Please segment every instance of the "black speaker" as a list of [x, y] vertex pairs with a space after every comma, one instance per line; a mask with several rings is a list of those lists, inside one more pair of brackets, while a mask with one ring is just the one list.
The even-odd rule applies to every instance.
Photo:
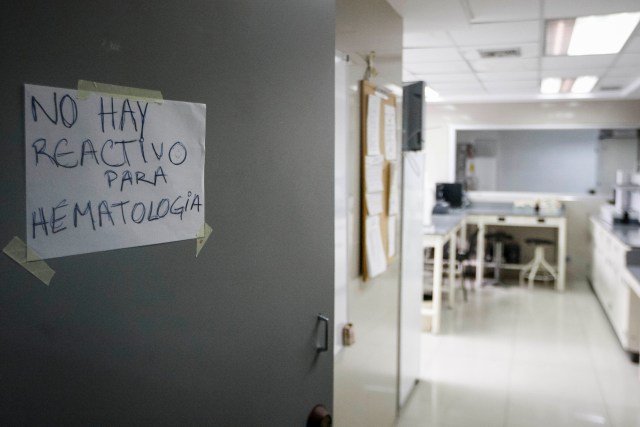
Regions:
[[410, 83], [403, 87], [403, 127], [402, 132], [403, 138], [402, 143], [403, 151], [420, 151], [423, 147], [423, 119], [425, 103], [424, 96], [425, 83], [421, 81], [420, 82]]

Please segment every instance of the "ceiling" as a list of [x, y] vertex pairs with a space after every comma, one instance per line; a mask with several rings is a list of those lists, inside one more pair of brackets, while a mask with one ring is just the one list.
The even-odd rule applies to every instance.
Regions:
[[[386, 0], [403, 18], [403, 81], [423, 80], [441, 95], [441, 102], [490, 101], [517, 101], [559, 99], [640, 99], [640, 24], [619, 54], [580, 56], [544, 56], [544, 27], [546, 19], [640, 11], [640, 0]], [[600, 78], [593, 91], [585, 95], [543, 95], [539, 93], [541, 79], [547, 77], [573, 78], [581, 75], [596, 75]], [[481, 58], [479, 50], [519, 49], [519, 56], [503, 58]]]

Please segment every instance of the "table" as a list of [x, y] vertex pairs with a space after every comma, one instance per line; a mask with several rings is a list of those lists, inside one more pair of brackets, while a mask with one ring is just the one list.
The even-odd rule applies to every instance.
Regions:
[[442, 306], [442, 290], [443, 258], [444, 247], [447, 242], [450, 242], [449, 253], [449, 301], [452, 306], [455, 301], [454, 285], [455, 281], [455, 267], [457, 246], [456, 237], [458, 232], [465, 228], [464, 214], [452, 214], [450, 215], [437, 215], [432, 217], [432, 226], [424, 227], [423, 238], [423, 247], [434, 247], [434, 274], [432, 306], [431, 311], [424, 313], [432, 316], [432, 333], [438, 333], [440, 329], [440, 322]]
[[[454, 286], [455, 282], [456, 246], [456, 236], [460, 232], [462, 241], [466, 240], [466, 225], [471, 224], [478, 226], [478, 232], [476, 254], [476, 286], [481, 286], [484, 276], [485, 260], [485, 235], [488, 226], [531, 227], [557, 228], [557, 260], [556, 265], [558, 276], [556, 283], [556, 290], [561, 291], [565, 289], [566, 265], [566, 218], [563, 210], [558, 210], [546, 212], [538, 212], [531, 208], [523, 208], [515, 207], [509, 203], [476, 203], [470, 207], [462, 209], [452, 209], [448, 214], [432, 216], [432, 225], [423, 229], [423, 247], [434, 247], [434, 262], [433, 307], [427, 314], [432, 316], [432, 333], [438, 333], [440, 329], [442, 305], [442, 295], [443, 250], [446, 243], [450, 241], [449, 256], [449, 302], [452, 307], [455, 302]], [[523, 267], [523, 263], [514, 267]]]
[[564, 292], [566, 276], [566, 253], [567, 241], [566, 218], [563, 210], [545, 211], [536, 212], [533, 208], [519, 208], [507, 203], [478, 203], [464, 210], [466, 215], [466, 223], [478, 225], [476, 280], [476, 285], [480, 285], [484, 277], [484, 262], [485, 236], [487, 226], [532, 227], [557, 228], [557, 258], [556, 265], [558, 276], [556, 283], [556, 290]]

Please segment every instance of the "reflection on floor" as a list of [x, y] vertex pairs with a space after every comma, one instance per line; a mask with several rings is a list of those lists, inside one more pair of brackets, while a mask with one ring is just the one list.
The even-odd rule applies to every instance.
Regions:
[[396, 427], [432, 426], [441, 427], [553, 427], [573, 426], [640, 427], [640, 390], [639, 367], [631, 362], [619, 344], [596, 298], [586, 283], [570, 283], [564, 294], [540, 287], [531, 291], [516, 286], [486, 287], [469, 294], [469, 301], [444, 312], [441, 335], [423, 334], [421, 380], [401, 414]]

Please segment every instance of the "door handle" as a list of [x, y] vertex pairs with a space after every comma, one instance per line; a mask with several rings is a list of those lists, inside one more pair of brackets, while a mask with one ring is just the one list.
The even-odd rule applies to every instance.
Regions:
[[307, 420], [307, 427], [332, 427], [332, 418], [326, 407], [320, 404], [314, 407]]
[[319, 313], [317, 317], [319, 323], [324, 324], [324, 338], [321, 343], [317, 343], [317, 352], [324, 352], [328, 351], [329, 347], [329, 318]]

